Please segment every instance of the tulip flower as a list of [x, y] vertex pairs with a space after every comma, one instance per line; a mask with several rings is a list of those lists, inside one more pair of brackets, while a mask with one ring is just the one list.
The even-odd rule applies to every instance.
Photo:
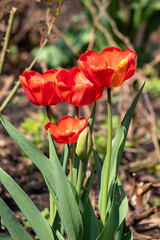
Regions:
[[62, 100], [57, 94], [55, 90], [55, 78], [58, 72], [58, 70], [56, 70], [52, 69], [45, 72], [43, 75], [35, 71], [24, 71], [22, 75], [19, 78], [19, 79], [24, 90], [29, 99], [33, 104], [37, 105], [41, 105], [43, 106], [48, 105], [48, 106], [52, 105], [56, 105], [62, 101]]
[[60, 97], [65, 101], [70, 104], [75, 106], [80, 107], [84, 105], [88, 105], [100, 98], [103, 92], [104, 87], [99, 87], [94, 84], [95, 83], [90, 82], [80, 70], [78, 67], [73, 67], [68, 71], [64, 69], [61, 69], [58, 73], [56, 77], [57, 82], [56, 85], [56, 90]]
[[86, 77], [92, 82], [98, 85], [98, 86], [110, 88], [112, 87], [116, 87], [120, 86], [123, 82], [132, 76], [135, 72], [136, 65], [135, 62], [136, 54], [133, 50], [127, 49], [124, 51], [118, 48], [114, 47], [110, 47], [106, 48], [99, 54], [91, 50], [88, 51], [81, 55], [79, 60], [78, 63], [80, 68]]
[[66, 144], [67, 143], [76, 143], [80, 134], [85, 128], [87, 124], [87, 119], [85, 118], [84, 117], [75, 119], [70, 116], [63, 116], [59, 121], [57, 125], [53, 123], [50, 122], [45, 125], [44, 127], [47, 132], [50, 131], [52, 138], [52, 139], [58, 143], [62, 143]]

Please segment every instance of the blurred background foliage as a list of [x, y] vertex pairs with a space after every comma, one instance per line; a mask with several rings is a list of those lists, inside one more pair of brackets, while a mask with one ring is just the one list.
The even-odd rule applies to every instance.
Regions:
[[[48, 66], [54, 68], [62, 66], [73, 66], [74, 54], [73, 48], [77, 50], [78, 54], [86, 51], [92, 34], [91, 29], [95, 25], [94, 41], [92, 49], [99, 52], [103, 50], [105, 47], [110, 46], [112, 42], [124, 50], [127, 47], [124, 41], [126, 35], [136, 51], [138, 56], [138, 66], [141, 66], [151, 60], [151, 55], [159, 46], [159, 42], [152, 42], [151, 35], [159, 26], [160, 6], [160, 0], [112, 0], [107, 8], [105, 10], [106, 1], [99, 2], [92, 0], [81, 0], [80, 2], [82, 7], [80, 13], [72, 17], [69, 27], [63, 32], [63, 36], [59, 37], [54, 45], [46, 46], [43, 50], [38, 61], [45, 60]], [[117, 27], [119, 32], [124, 35], [121, 40], [114, 30], [114, 23]], [[37, 49], [37, 47], [30, 52], [35, 56]], [[98, 15], [99, 17], [98, 24], [95, 23]], [[110, 42], [109, 37], [115, 41]], [[70, 45], [74, 47], [69, 48]]]

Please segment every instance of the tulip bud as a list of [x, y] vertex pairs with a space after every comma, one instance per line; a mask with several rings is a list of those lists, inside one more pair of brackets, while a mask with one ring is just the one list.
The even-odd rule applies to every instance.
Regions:
[[76, 149], [76, 153], [80, 158], [82, 160], [86, 159], [91, 154], [93, 147], [93, 142], [91, 133], [90, 128], [88, 125], [81, 133], [79, 136], [77, 143]]

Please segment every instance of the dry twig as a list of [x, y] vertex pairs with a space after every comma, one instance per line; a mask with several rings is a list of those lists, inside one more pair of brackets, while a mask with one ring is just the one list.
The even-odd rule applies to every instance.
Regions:
[[[51, 22], [48, 29], [47, 35], [43, 43], [40, 47], [35, 57], [27, 69], [28, 70], [30, 70], [33, 66], [37, 60], [37, 59], [43, 48], [47, 43], [49, 39], [49, 37], [51, 33], [53, 25], [57, 19], [59, 15], [61, 8], [63, 0], [59, 0], [58, 3], [56, 10], [56, 15], [53, 17], [52, 18]], [[5, 100], [0, 107], [0, 113], [2, 113], [2, 112], [6, 107], [11, 100], [13, 98], [17, 91], [20, 86], [20, 81], [17, 81], [14, 87], [11, 91], [7, 98]]]
[[3, 47], [1, 54], [0, 61], [0, 75], [1, 75], [3, 67], [5, 60], [6, 55], [9, 42], [11, 31], [12, 29], [14, 16], [17, 9], [15, 7], [11, 7], [13, 8], [11, 9], [9, 18], [8, 25], [5, 37], [5, 39]]

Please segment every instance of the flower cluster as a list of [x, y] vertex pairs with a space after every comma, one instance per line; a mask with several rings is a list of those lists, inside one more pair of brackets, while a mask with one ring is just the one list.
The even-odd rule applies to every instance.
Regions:
[[[19, 79], [25, 92], [29, 99], [33, 104], [44, 106], [56, 105], [62, 101], [66, 102], [77, 107], [80, 107], [84, 105], [88, 105], [94, 102], [102, 96], [104, 88], [118, 87], [126, 80], [134, 74], [136, 65], [135, 63], [136, 53], [129, 49], [122, 51], [121, 49], [113, 47], [107, 47], [99, 54], [91, 50], [90, 50], [81, 55], [78, 61], [79, 69], [78, 67], [74, 67], [69, 70], [63, 69], [58, 70], [54, 69], [46, 71], [43, 75], [35, 71], [24, 71]], [[45, 129], [50, 131], [53, 139], [59, 143], [68, 143], [77, 142], [79, 136], [82, 131], [87, 125], [87, 120], [84, 118], [74, 120], [71, 116], [65, 116], [59, 121], [58, 126], [52, 123], [48, 123], [45, 125]]]

